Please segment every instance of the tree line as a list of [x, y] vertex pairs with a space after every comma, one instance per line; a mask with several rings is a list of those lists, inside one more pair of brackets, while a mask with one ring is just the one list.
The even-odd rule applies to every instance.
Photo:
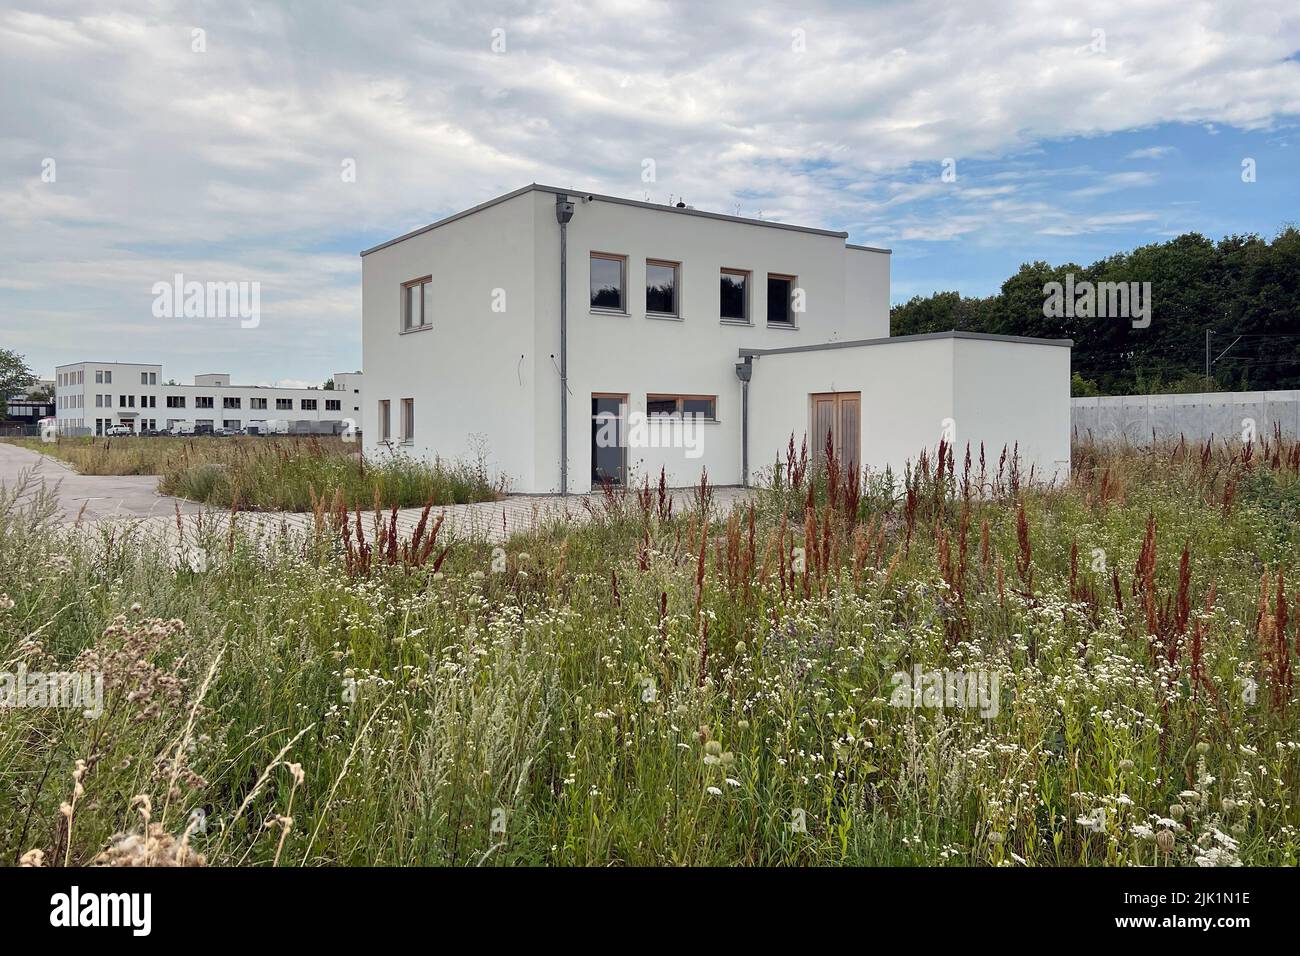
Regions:
[[[1073, 394], [1098, 395], [1300, 388], [1300, 230], [1288, 225], [1270, 241], [1253, 234], [1228, 236], [1216, 242], [1196, 232], [1119, 253], [1085, 266], [1069, 263], [1054, 267], [1043, 261], [1024, 264], [991, 297], [969, 297], [951, 291], [916, 297], [891, 309], [891, 335], [957, 330], [1073, 340]], [[1116, 292], [1131, 289], [1136, 297], [1145, 288], [1150, 314], [1115, 315]], [[1060, 308], [1062, 287], [1079, 297]], [[1210, 330], [1210, 374], [1206, 375], [1206, 330]], [[1084, 294], [1103, 288], [1111, 293], [1109, 310], [1105, 293], [1089, 299]]]

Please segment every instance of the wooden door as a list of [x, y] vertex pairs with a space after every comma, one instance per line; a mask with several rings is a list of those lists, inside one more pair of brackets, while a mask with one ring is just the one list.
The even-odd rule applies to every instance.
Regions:
[[861, 456], [861, 392], [837, 392], [811, 395], [811, 430], [810, 439], [816, 464], [823, 464], [829, 435], [837, 461], [846, 470], [860, 468]]

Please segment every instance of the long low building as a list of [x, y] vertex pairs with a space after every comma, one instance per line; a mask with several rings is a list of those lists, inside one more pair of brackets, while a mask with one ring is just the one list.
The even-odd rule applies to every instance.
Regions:
[[104, 435], [113, 426], [124, 426], [134, 432], [161, 431], [180, 423], [192, 423], [196, 432], [261, 428], [269, 422], [286, 422], [291, 431], [338, 432], [359, 426], [362, 407], [362, 372], [341, 372], [333, 374], [333, 388], [290, 388], [231, 384], [229, 373], [196, 374], [192, 386], [166, 381], [160, 364], [104, 362], [79, 362], [56, 367], [55, 385], [56, 427], [60, 435]]

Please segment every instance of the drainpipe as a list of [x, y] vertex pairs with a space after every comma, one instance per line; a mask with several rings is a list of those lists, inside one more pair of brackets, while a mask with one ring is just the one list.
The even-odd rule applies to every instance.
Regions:
[[742, 391], [742, 487], [749, 487], [749, 384], [752, 377], [752, 356], [745, 356], [743, 361], [737, 363], [735, 367], [736, 374], [741, 383]]
[[567, 195], [557, 195], [555, 210], [556, 218], [560, 228], [560, 403], [561, 430], [560, 453], [560, 494], [566, 497], [568, 481], [567, 439], [568, 425], [567, 419], [568, 397], [567, 372], [567, 225], [573, 217], [574, 205]]

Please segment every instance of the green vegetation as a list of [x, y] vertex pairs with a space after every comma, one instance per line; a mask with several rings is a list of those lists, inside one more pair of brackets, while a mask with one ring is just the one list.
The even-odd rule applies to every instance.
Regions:
[[340, 496], [348, 507], [419, 507], [431, 502], [438, 505], [494, 500], [502, 491], [489, 480], [482, 463], [423, 462], [403, 455], [386, 456], [378, 460], [363, 460], [357, 445], [335, 437], [182, 437], [64, 438], [49, 444], [36, 439], [10, 439], [12, 443], [57, 457], [85, 475], [160, 475], [159, 493], [191, 499], [216, 507], [250, 510], [311, 511], [321, 498], [330, 503]]
[[[0, 853], [55, 864], [139, 858], [224, 864], [556, 864], [1295, 865], [1300, 859], [1300, 746], [1294, 669], [1300, 445], [1227, 450], [1183, 445], [1119, 452], [1080, 446], [1068, 484], [1033, 488], [1010, 460], [966, 463], [942, 450], [901, 482], [810, 473], [801, 455], [781, 463], [778, 488], [710, 521], [707, 485], [685, 502], [652, 489], [604, 498], [583, 525], [549, 525], [504, 545], [446, 539], [432, 509], [410, 539], [392, 538], [387, 515], [319, 511], [313, 533], [246, 537], [238, 519], [184, 525], [183, 544], [119, 526], [77, 530], [52, 524], [49, 503], [18, 509], [10, 492], [0, 505], [0, 671], [96, 668], [106, 675], [102, 717], [42, 706], [7, 711], [0, 731]], [[982, 709], [931, 695], [900, 707], [897, 673], [956, 671], [998, 682]], [[151, 827], [153, 849], [120, 836]]]
[[[1226, 237], [1217, 243], [1194, 232], [1085, 265], [1067, 263], [1054, 267], [1045, 262], [1025, 263], [992, 297], [965, 297], [956, 292], [937, 292], [892, 308], [891, 335], [953, 330], [1073, 339], [1072, 364], [1077, 376], [1075, 396], [1300, 388], [1300, 230], [1287, 226], [1271, 241], [1252, 235]], [[1112, 318], [1046, 318], [1043, 314], [1045, 284], [1061, 281], [1071, 272], [1077, 282], [1151, 282], [1152, 309], [1150, 327], [1134, 328], [1127, 320]], [[1205, 379], [1205, 330], [1213, 331], [1211, 381]]]

